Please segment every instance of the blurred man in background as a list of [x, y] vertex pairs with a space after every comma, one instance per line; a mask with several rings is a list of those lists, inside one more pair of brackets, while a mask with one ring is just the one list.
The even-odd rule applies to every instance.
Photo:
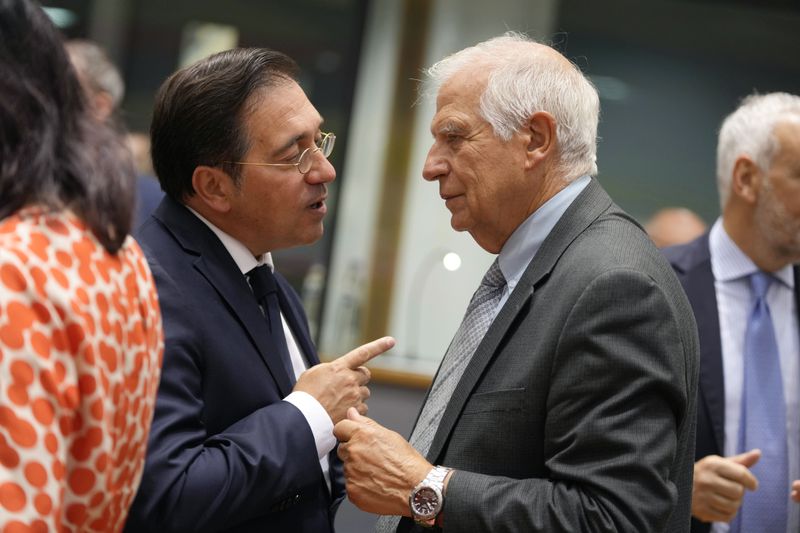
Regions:
[[800, 473], [800, 346], [798, 339], [798, 262], [800, 258], [800, 97], [783, 93], [749, 96], [723, 123], [718, 137], [717, 178], [722, 214], [708, 233], [688, 244], [664, 250], [687, 293], [697, 318], [701, 348], [701, 360], [696, 455], [692, 507], [694, 532], [797, 532], [800, 528], [800, 510], [789, 498], [799, 499]]
[[702, 235], [707, 229], [705, 222], [697, 215], [689, 209], [676, 207], [668, 207], [658, 211], [643, 225], [646, 231], [658, 248], [664, 248], [670, 246], [687, 243]]
[[[124, 83], [120, 74], [101, 47], [91, 41], [83, 40], [71, 40], [66, 43], [68, 55], [89, 98], [89, 102], [97, 119], [106, 122], [122, 131], [120, 118], [118, 114], [124, 94]], [[132, 228], [135, 236], [138, 228], [155, 208], [163, 197], [163, 193], [151, 173], [140, 172], [140, 166], [137, 162], [137, 194]], [[141, 154], [133, 153], [135, 162], [141, 159]], [[146, 155], [149, 159], [149, 150]]]

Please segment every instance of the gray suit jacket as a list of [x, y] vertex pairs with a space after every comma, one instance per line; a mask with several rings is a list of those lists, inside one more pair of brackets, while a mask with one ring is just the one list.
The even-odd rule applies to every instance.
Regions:
[[[444, 508], [444, 531], [478, 532], [581, 531], [681, 532], [689, 530], [698, 367], [698, 339], [692, 310], [672, 270], [638, 225], [613, 203], [597, 181], [592, 180], [552, 230], [478, 347], [450, 401], [428, 455], [428, 461], [457, 469], [449, 481]], [[405, 518], [397, 531], [424, 531]]]

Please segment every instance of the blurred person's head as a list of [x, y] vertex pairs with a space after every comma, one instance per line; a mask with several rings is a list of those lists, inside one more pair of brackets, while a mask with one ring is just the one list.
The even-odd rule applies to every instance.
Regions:
[[134, 189], [132, 168], [125, 149], [107, 127], [97, 123], [89, 111], [82, 89], [65, 51], [60, 34], [39, 6], [27, 0], [0, 0], [0, 142], [0, 218], [4, 218], [29, 205], [40, 205], [54, 210], [69, 209], [75, 212], [91, 229], [106, 249], [113, 252], [119, 248], [130, 230]]
[[121, 75], [102, 48], [94, 42], [78, 39], [67, 41], [66, 46], [69, 57], [78, 73], [78, 77], [89, 97], [90, 103], [98, 119], [102, 121], [109, 120], [121, 103], [124, 95], [124, 85]]
[[669, 207], [657, 211], [644, 225], [646, 231], [658, 248], [662, 248], [689, 242], [703, 234], [707, 230], [707, 225], [697, 214], [686, 208]]
[[496, 253], [515, 229], [541, 205], [577, 177], [596, 174], [596, 137], [599, 113], [599, 100], [596, 90], [579, 69], [554, 49], [519, 34], [509, 33], [460, 51], [438, 62], [428, 70], [429, 85], [437, 95], [437, 111], [430, 128], [435, 139], [422, 172], [426, 180], [438, 180], [440, 193], [452, 215], [451, 226], [458, 231], [468, 231], [483, 248]]
[[725, 229], [738, 245], [762, 270], [773, 271], [800, 260], [800, 134], [800, 96], [784, 93], [747, 96], [735, 111], [725, 119], [721, 127], [718, 144], [717, 179]]
[[280, 52], [258, 48], [246, 48], [221, 52], [180, 70], [164, 82], [157, 95], [151, 128], [151, 150], [154, 168], [163, 190], [173, 199], [186, 204], [221, 229], [245, 244], [254, 255], [315, 241], [322, 235], [327, 183], [335, 179], [335, 172], [325, 156], [332, 147], [333, 136], [327, 137], [321, 132], [322, 119], [295, 80], [298, 69], [294, 61]]

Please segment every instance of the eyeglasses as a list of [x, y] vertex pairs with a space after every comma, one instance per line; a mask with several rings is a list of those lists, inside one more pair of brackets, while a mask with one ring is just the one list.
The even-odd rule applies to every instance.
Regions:
[[313, 163], [313, 154], [319, 152], [327, 159], [332, 152], [336, 138], [335, 134], [331, 133], [321, 133], [321, 138], [315, 142], [315, 147], [306, 148], [299, 156], [295, 163], [264, 163], [246, 162], [222, 161], [224, 163], [240, 165], [261, 166], [277, 166], [281, 167], [294, 166], [300, 173], [305, 175], [312, 169]]

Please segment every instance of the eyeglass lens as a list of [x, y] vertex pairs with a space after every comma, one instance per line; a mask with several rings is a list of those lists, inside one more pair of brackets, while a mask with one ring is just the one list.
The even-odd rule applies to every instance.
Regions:
[[335, 135], [331, 133], [324, 135], [315, 149], [307, 149], [302, 153], [297, 165], [300, 172], [304, 174], [310, 171], [313, 163], [313, 154], [319, 150], [326, 159], [332, 152], [335, 140]]

